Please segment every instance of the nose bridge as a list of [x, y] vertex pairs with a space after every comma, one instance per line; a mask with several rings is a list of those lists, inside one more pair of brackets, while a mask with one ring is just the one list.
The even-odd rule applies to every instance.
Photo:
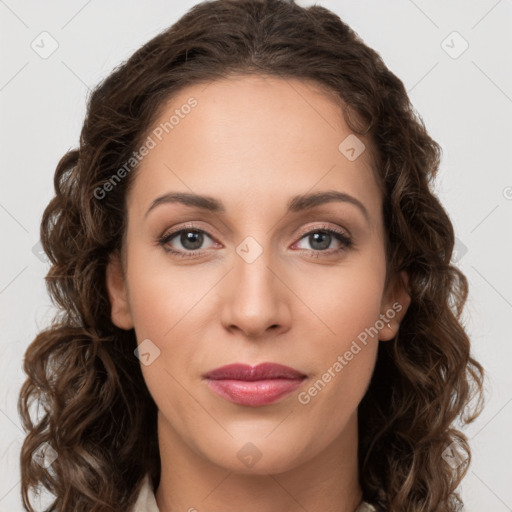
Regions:
[[254, 336], [264, 333], [267, 328], [278, 326], [283, 326], [287, 320], [286, 305], [283, 301], [283, 286], [274, 274], [272, 261], [275, 261], [267, 244], [261, 244], [253, 237], [248, 236], [236, 247], [233, 262], [234, 267], [230, 275], [225, 301], [223, 308], [222, 320], [226, 328], [232, 328], [237, 327], [248, 335]]

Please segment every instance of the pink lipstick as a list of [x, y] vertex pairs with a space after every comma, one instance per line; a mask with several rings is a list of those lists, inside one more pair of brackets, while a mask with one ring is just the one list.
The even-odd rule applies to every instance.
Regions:
[[252, 406], [258, 406], [270, 404], [296, 389], [307, 376], [290, 367], [272, 363], [263, 363], [254, 367], [244, 364], [237, 363], [221, 367], [206, 373], [204, 377], [211, 390], [220, 396], [230, 401], [241, 405]]

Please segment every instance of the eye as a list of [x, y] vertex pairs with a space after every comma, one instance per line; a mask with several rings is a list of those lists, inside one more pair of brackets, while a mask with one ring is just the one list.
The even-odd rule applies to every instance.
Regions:
[[[204, 250], [217, 244], [208, 233], [201, 229], [192, 226], [180, 229], [163, 235], [157, 240], [159, 245], [167, 252], [180, 257], [189, 258], [202, 256]], [[299, 241], [294, 244], [299, 249], [305, 250], [316, 257], [333, 255], [346, 250], [354, 246], [352, 239], [344, 233], [328, 227], [324, 226], [307, 232], [303, 234]], [[203, 247], [207, 238], [212, 242], [209, 247]], [[310, 248], [302, 247], [303, 240], [310, 244]], [[332, 246], [334, 242], [335, 247]]]
[[164, 234], [157, 242], [167, 251], [177, 255], [185, 257], [197, 255], [197, 253], [202, 251], [206, 247], [202, 247], [206, 238], [213, 240], [205, 231], [195, 228], [187, 228]]
[[[313, 252], [325, 252], [330, 254], [345, 250], [352, 247], [353, 243], [350, 237], [341, 232], [327, 228], [322, 228], [309, 231], [299, 240], [298, 245], [303, 240], [310, 244], [310, 248], [299, 247], [299, 249], [304, 249]], [[333, 242], [338, 244], [338, 247], [332, 248], [331, 246]]]

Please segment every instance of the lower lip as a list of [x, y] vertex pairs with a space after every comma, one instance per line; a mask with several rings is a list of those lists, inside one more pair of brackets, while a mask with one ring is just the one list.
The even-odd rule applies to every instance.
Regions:
[[218, 395], [230, 401], [241, 405], [252, 406], [260, 406], [272, 403], [291, 392], [301, 385], [304, 379], [273, 379], [253, 381], [246, 381], [225, 379], [223, 380], [208, 380], [208, 386]]

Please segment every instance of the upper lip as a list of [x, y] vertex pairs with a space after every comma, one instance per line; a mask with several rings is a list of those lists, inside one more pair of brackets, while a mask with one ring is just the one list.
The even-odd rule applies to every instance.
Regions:
[[220, 380], [227, 379], [247, 381], [254, 381], [272, 379], [296, 379], [305, 378], [304, 374], [290, 367], [275, 363], [267, 362], [253, 367], [247, 364], [237, 363], [226, 365], [205, 373], [204, 377], [213, 380]]

